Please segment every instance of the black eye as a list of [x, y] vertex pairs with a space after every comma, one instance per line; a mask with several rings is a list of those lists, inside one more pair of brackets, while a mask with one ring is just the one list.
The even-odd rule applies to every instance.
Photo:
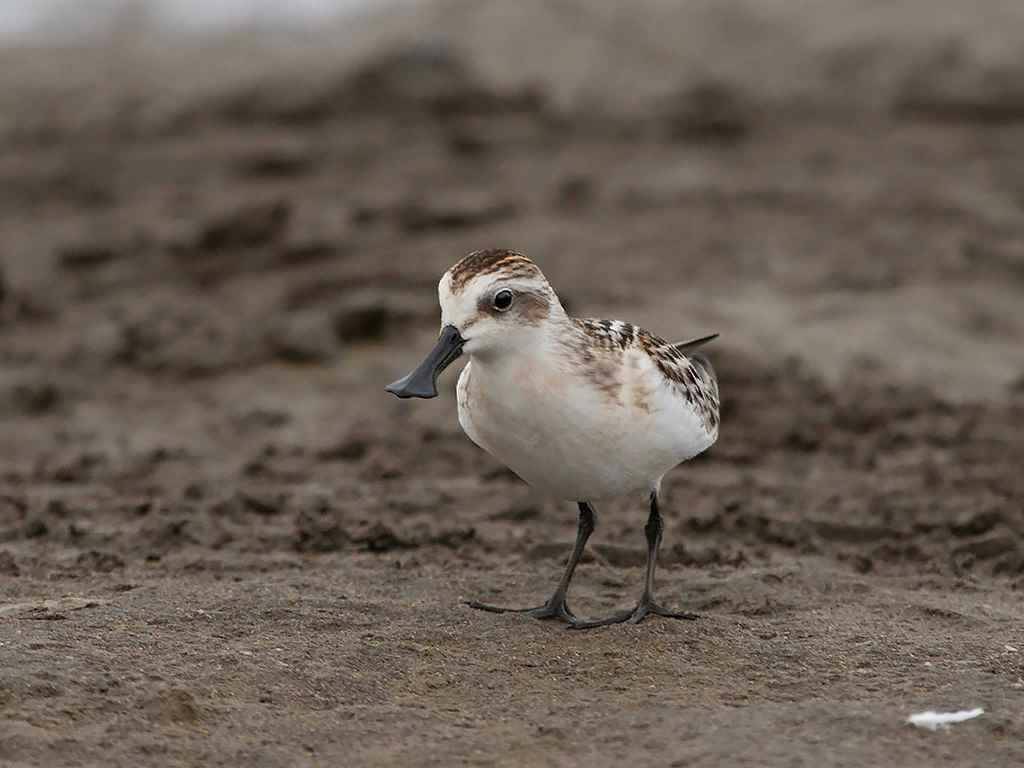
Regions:
[[508, 310], [511, 306], [513, 301], [513, 292], [507, 289], [503, 289], [494, 294], [493, 303], [494, 308], [500, 311]]

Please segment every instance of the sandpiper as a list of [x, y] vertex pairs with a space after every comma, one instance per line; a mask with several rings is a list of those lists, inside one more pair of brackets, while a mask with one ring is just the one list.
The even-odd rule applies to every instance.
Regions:
[[[542, 494], [577, 503], [579, 512], [576, 543], [553, 596], [535, 608], [508, 608], [470, 601], [471, 607], [494, 612], [524, 612], [538, 618], [558, 618], [579, 629], [625, 622], [638, 623], [650, 614], [679, 619], [696, 618], [693, 613], [669, 611], [654, 599], [654, 576], [663, 527], [658, 501], [662, 478], [669, 470], [709, 448], [718, 437], [719, 399], [716, 377], [708, 359], [693, 350], [717, 336], [712, 335], [684, 343], [671, 343], [626, 322], [571, 318], [537, 265], [521, 253], [500, 248], [472, 252], [449, 269], [440, 280], [441, 330], [438, 343], [417, 368], [385, 389], [401, 398], [435, 398], [437, 376], [462, 354], [470, 357], [457, 382], [458, 420], [468, 436]], [[629, 493], [646, 493], [651, 507], [646, 525], [647, 557], [644, 589], [636, 606], [601, 619], [579, 620], [567, 605], [568, 586], [597, 520], [593, 502]]]

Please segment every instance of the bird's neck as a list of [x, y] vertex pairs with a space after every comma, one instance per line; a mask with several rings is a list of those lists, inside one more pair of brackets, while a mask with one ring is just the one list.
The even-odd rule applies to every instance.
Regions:
[[500, 347], [472, 353], [471, 358], [475, 369], [483, 374], [515, 378], [531, 370], [556, 366], [564, 353], [566, 335], [580, 333], [569, 316], [562, 310], [557, 315], [553, 313], [543, 323], [533, 327], [520, 329], [507, 338], [507, 342]]

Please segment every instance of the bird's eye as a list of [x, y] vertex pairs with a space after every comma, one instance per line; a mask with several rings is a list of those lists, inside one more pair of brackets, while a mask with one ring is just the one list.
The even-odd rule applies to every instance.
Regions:
[[493, 303], [494, 308], [500, 311], [506, 311], [511, 307], [513, 300], [513, 292], [507, 289], [503, 289], [494, 294]]

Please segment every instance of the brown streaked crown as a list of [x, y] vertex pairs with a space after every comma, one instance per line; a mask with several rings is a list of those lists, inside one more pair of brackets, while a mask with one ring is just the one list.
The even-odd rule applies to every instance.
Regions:
[[457, 293], [470, 281], [482, 275], [501, 272], [510, 277], [542, 277], [540, 270], [530, 259], [521, 253], [506, 249], [486, 249], [472, 252], [455, 264], [449, 271], [452, 291]]

